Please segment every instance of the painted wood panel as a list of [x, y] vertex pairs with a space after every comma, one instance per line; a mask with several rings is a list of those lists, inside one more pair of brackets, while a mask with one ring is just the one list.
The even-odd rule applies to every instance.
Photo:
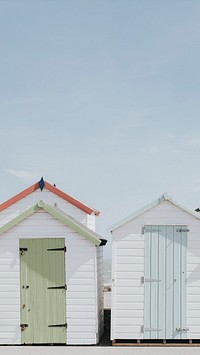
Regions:
[[41, 239], [20, 239], [20, 279], [21, 301], [21, 314], [22, 344], [59, 344], [66, 343], [66, 311], [65, 307], [66, 301], [65, 278], [65, 242], [64, 238], [46, 238]]
[[[133, 282], [138, 279], [138, 287], [140, 287], [139, 281], [144, 274], [143, 264], [144, 266], [144, 234], [142, 234], [142, 227], [149, 224], [156, 225], [160, 224], [165, 225], [187, 225], [190, 231], [188, 233], [187, 256], [187, 271], [186, 288], [187, 292], [186, 296], [187, 300], [187, 326], [190, 330], [186, 333], [188, 338], [198, 338], [198, 326], [192, 324], [192, 319], [193, 311], [199, 310], [199, 301], [198, 290], [195, 286], [199, 286], [200, 274], [200, 221], [191, 215], [175, 206], [169, 202], [165, 201], [158, 206], [143, 214], [113, 231], [112, 234], [113, 238], [112, 248], [113, 262], [112, 267], [113, 287], [113, 293], [112, 304], [113, 308], [112, 317], [112, 335], [111, 339], [138, 339], [144, 337], [139, 326], [133, 334], [128, 328], [126, 332], [116, 332], [115, 325], [115, 321], [118, 317], [118, 310], [122, 307], [127, 312], [138, 307], [134, 305], [141, 305], [142, 296], [137, 295], [130, 295], [122, 294], [118, 295], [118, 285], [125, 286]], [[134, 253], [130, 244], [133, 243], [133, 248], [137, 251], [135, 256], [138, 257], [142, 249], [141, 259], [139, 263], [135, 264], [131, 262], [127, 266], [119, 262], [119, 257], [126, 257], [130, 260]], [[139, 317], [141, 326], [143, 325], [143, 316]], [[129, 248], [126, 248], [126, 242], [130, 242]], [[123, 284], [119, 284], [122, 280]], [[143, 262], [140, 263], [142, 258]]]
[[[85, 317], [88, 313], [88, 305], [90, 308], [91, 316], [89, 319], [91, 325], [97, 323], [96, 302], [96, 293], [92, 287], [96, 284], [96, 270], [94, 269], [97, 248], [84, 238], [51, 218], [45, 213], [46, 220], [36, 215], [30, 216], [31, 224], [31, 229], [30, 231], [28, 219], [0, 237], [0, 284], [5, 286], [4, 291], [0, 292], [0, 307], [4, 305], [20, 305], [20, 290], [16, 291], [11, 291], [10, 286], [20, 284], [19, 273], [19, 239], [28, 238], [64, 238], [67, 247], [66, 270], [66, 284], [68, 285], [66, 307], [66, 314], [68, 326], [67, 331], [67, 341], [69, 345], [78, 344], [96, 344], [96, 326], [91, 333], [86, 331], [82, 337], [79, 337], [78, 326], [85, 323]], [[5, 332], [0, 333], [0, 344], [21, 344], [20, 315], [20, 306], [12, 319], [8, 319], [9, 315], [5, 312], [5, 318], [1, 318], [1, 324], [14, 325], [12, 335], [7, 336]], [[5, 265], [11, 265], [9, 272], [4, 270]], [[90, 291], [87, 290], [89, 285]], [[73, 330], [71, 327], [73, 324]], [[75, 330], [77, 325], [77, 331]]]
[[38, 201], [42, 200], [46, 203], [53, 206], [56, 204], [57, 207], [74, 218], [90, 228], [89, 225], [92, 226], [93, 224], [93, 231], [95, 227], [95, 216], [91, 216], [87, 221], [87, 214], [76, 207], [48, 190], [44, 188], [43, 191], [37, 190], [32, 193], [0, 213], [0, 226], [8, 222], [15, 217], [38, 202]]

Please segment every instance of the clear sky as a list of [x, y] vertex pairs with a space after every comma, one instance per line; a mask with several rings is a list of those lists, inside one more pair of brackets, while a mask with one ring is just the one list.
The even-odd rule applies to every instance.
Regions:
[[[200, 0], [195, 0], [0, 0], [0, 181], [1, 185], [0, 203], [39, 180], [41, 176], [69, 194], [101, 211], [97, 224], [97, 232], [110, 239], [107, 227], [157, 198], [166, 191], [176, 200], [192, 210], [200, 205], [200, 166], [199, 162], [200, 134]], [[110, 242], [105, 250], [106, 256], [110, 256]]]

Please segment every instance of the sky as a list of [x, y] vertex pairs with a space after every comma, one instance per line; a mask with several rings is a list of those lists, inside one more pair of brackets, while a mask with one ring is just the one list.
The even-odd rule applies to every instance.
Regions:
[[200, 161], [199, 157], [200, 141], [200, 0], [194, 0], [27, 0], [0, 0], [0, 184], [0, 203], [38, 181], [41, 177], [86, 204], [101, 211], [97, 221], [97, 232], [109, 240], [105, 252], [105, 259], [110, 257], [111, 237], [106, 228], [156, 199], [165, 192], [169, 193], [174, 199], [192, 210], [200, 206]]

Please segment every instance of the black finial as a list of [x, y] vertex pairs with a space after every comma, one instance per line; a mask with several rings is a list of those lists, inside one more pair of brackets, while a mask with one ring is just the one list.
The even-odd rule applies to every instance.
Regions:
[[42, 191], [44, 187], [45, 183], [43, 177], [41, 177], [41, 180], [39, 182], [39, 186], [41, 190]]
[[197, 212], [200, 212], [200, 208], [198, 208], [194, 210]]
[[56, 186], [55, 182], [53, 186], [56, 187]]

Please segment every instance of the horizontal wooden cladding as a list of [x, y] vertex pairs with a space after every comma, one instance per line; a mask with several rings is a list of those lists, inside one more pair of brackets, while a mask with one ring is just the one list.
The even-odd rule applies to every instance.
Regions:
[[67, 295], [68, 299], [74, 298], [78, 300], [78, 299], [87, 298], [89, 299], [90, 297], [90, 299], [94, 297], [94, 292], [83, 291], [85, 292], [83, 293], [84, 292], [78, 293], [77, 294], [77, 291], [73, 292], [74, 291], [68, 292], [67, 290]]
[[80, 338], [79, 335], [78, 337], [76, 332], [76, 334], [68, 332], [67, 335], [67, 345], [83, 345], [84, 342], [84, 345], [91, 345], [96, 344], [96, 339], [97, 338], [93, 337], [90, 338], [88, 333], [80, 334]]
[[126, 311], [128, 312], [136, 310], [142, 310], [144, 309], [144, 305], [143, 302], [123, 302], [123, 300], [120, 302], [115, 302], [115, 309], [118, 311]]
[[18, 319], [19, 317], [19, 311], [14, 311], [16, 312], [12, 311], [7, 312], [5, 311], [1, 311], [0, 314], [0, 318], [1, 320], [6, 319]]
[[143, 257], [144, 255], [144, 249], [125, 248], [116, 248], [115, 250], [115, 254], [117, 258], [120, 257], [126, 257], [124, 256], [131, 257], [135, 257], [139, 256]]
[[199, 326], [195, 325], [190, 325], [189, 331], [190, 337], [191, 339], [191, 333], [196, 333], [200, 334], [200, 324]]
[[131, 248], [136, 249], [144, 249], [144, 241], [135, 241], [134, 239], [130, 241], [122, 240], [118, 241], [117, 245], [117, 249], [127, 249]]
[[[198, 313], [200, 310], [200, 298], [198, 302], [188, 302], [187, 305], [188, 314], [194, 314], [193, 311], [194, 309], [195, 314], [199, 314]], [[193, 313], [188, 313], [191, 312]]]
[[120, 295], [143, 295], [144, 293], [144, 287], [142, 284], [141, 287], [127, 287], [129, 286], [125, 287], [124, 286], [122, 287], [115, 287], [115, 294]]
[[94, 279], [90, 278], [85, 278], [83, 279], [79, 277], [80, 278], [75, 278], [70, 280], [68, 284], [68, 286], [72, 287], [73, 286], [81, 286], [83, 285], [87, 287], [88, 286], [95, 286], [95, 284]]
[[139, 294], [133, 295], [135, 294], [127, 295], [123, 295], [115, 294], [115, 297], [114, 295], [115, 302], [135, 302], [137, 303], [141, 301], [144, 301], [144, 295], [141, 294], [137, 295]]
[[18, 292], [20, 291], [20, 287], [19, 283], [17, 286], [16, 284], [12, 285], [13, 284], [6, 285], [2, 285], [1, 281], [0, 283], [0, 292], [3, 292], [1, 293], [6, 292], [6, 293], [9, 292]]
[[[20, 305], [18, 304], [14, 304], [13, 306], [12, 302], [7, 302], [9, 303], [5, 304], [0, 303], [0, 312], [16, 312], [18, 315]], [[1, 321], [0, 324], [1, 326]]]
[[[0, 300], [0, 304], [3, 305], [18, 305], [18, 309], [20, 306], [20, 302], [19, 298], [10, 298], [12, 297], [7, 298], [5, 293], [6, 292], [2, 293]], [[4, 294], [4, 298], [3, 296]]]
[[124, 317], [118, 316], [118, 312], [116, 317], [114, 321], [115, 327], [120, 326], [122, 327], [127, 326], [133, 327], [134, 326], [138, 326], [139, 324], [140, 328], [143, 323], [143, 316], [142, 312], [140, 318], [136, 316], [134, 317]]
[[[93, 314], [95, 312], [95, 308], [93, 307], [94, 306], [89, 304], [85, 305], [79, 305], [75, 304], [77, 305], [68, 305], [67, 316], [68, 317], [69, 315], [70, 319], [70, 323], [72, 322], [73, 324], [73, 320], [77, 319], [78, 316], [80, 316], [80, 313], [83, 314], [84, 317], [85, 313], [85, 312], [89, 312]], [[82, 318], [84, 325], [84, 321], [89, 318], [85, 317], [87, 318]], [[73, 317], [74, 314], [76, 314], [76, 317]], [[93, 318], [93, 321], [95, 321], [95, 318]], [[80, 320], [81, 322], [81, 317]], [[91, 324], [91, 319], [90, 322]], [[92, 309], [92, 313], [91, 311]]]
[[[0, 334], [3, 333], [9, 333], [11, 334], [12, 332], [12, 336], [17, 332], [15, 331], [20, 329], [20, 328], [19, 324], [18, 326], [14, 325], [4, 325], [0, 324]], [[3, 338], [5, 335], [6, 334], [3, 334]], [[1, 337], [0, 339], [1, 341]]]
[[[88, 280], [92, 279], [92, 276], [94, 276], [94, 271], [87, 271], [87, 273], [82, 271], [83, 270], [79, 271], [80, 270], [76, 271], [75, 267], [74, 270], [75, 270], [73, 275], [75, 279], [84, 278], [82, 279]], [[70, 280], [72, 279], [71, 274], [68, 278], [68, 284], [70, 284]], [[73, 270], [73, 268], [70, 268], [70, 272], [74, 271]], [[69, 264], [67, 269], [68, 271], [69, 274]]]
[[200, 262], [200, 256], [198, 256], [194, 254], [195, 255], [189, 256], [191, 255], [187, 256], [187, 263], [190, 264], [199, 264]]
[[15, 299], [15, 298], [19, 299], [19, 292], [15, 292], [11, 291], [9, 292], [5, 290], [6, 291], [1, 291], [0, 294], [0, 304], [1, 302], [2, 297], [3, 299], [6, 298], [11, 299]]
[[195, 264], [187, 264], [187, 277], [191, 278], [193, 279], [198, 278], [198, 268], [199, 264], [193, 263]]
[[[21, 340], [20, 335], [21, 337], [21, 332], [19, 332], [16, 336], [12, 334], [12, 337], [11, 338], [7, 337], [0, 337], [0, 344], [3, 345], [19, 345], [21, 344]], [[6, 333], [5, 335], [7, 335]]]
[[[141, 332], [141, 327], [143, 324], [139, 325], [122, 325], [124, 326], [119, 325], [115, 326], [115, 333], [114, 335], [116, 339], [123, 339], [125, 335], [128, 340], [128, 337], [129, 339], [128, 334], [132, 334], [132, 338], [131, 336], [130, 339], [133, 338], [133, 334], [140, 334]], [[119, 336], [119, 334], [122, 334], [122, 337]]]
[[0, 267], [0, 273], [3, 272], [9, 272], [11, 271], [16, 272], [14, 271], [18, 272], [19, 268], [19, 265], [17, 264], [9, 264], [5, 265], [1, 264]]
[[[121, 279], [117, 278], [115, 281], [115, 286], [118, 287], [124, 287], [122, 288], [131, 287], [140, 287], [144, 288], [144, 284], [141, 283], [141, 278], [133, 279], [123, 279], [125, 278]], [[126, 291], [125, 292], [126, 294]]]
[[13, 278], [17, 277], [15, 278], [19, 279], [19, 272], [17, 271], [0, 271], [0, 279], [3, 280], [5, 278], [9, 278], [7, 279]]
[[119, 256], [117, 257], [117, 261], [116, 270], [118, 266], [118, 265], [127, 264], [129, 264], [131, 269], [131, 265], [138, 264], [143, 264], [144, 262], [144, 258], [145, 257], [137, 255], [139, 256]]
[[94, 297], [88, 298], [81, 298], [79, 294], [79, 298], [75, 297], [77, 296], [71, 297], [73, 298], [68, 297], [67, 302], [67, 307], [70, 307], [76, 305], [78, 306], [79, 305], [83, 307], [86, 305], [95, 306], [95, 301]]
[[82, 325], [78, 324], [80, 325], [77, 324], [73, 326], [71, 323], [69, 328], [68, 326], [68, 333], [71, 333], [72, 335], [72, 332], [78, 332], [87, 334], [89, 332], [93, 333], [95, 329], [95, 326], [93, 325]]
[[[134, 225], [134, 234], [130, 228], [125, 226], [120, 229], [122, 230], [116, 230], [112, 232], [112, 234], [114, 238], [117, 242], [123, 241], [124, 242], [129, 241], [140, 242], [144, 241], [144, 236], [145, 235], [141, 234], [143, 225]], [[122, 232], [123, 230], [123, 234]]]
[[[86, 331], [80, 332], [80, 335], [78, 331], [77, 333], [76, 330], [70, 332], [68, 328], [67, 335], [68, 336], [67, 339], [68, 339], [67, 343], [68, 345], [70, 344], [73, 339], [79, 339], [77, 345], [79, 344], [87, 344], [86, 340], [89, 339], [90, 339], [92, 345], [94, 342], [95, 338], [94, 333], [96, 336], [96, 332], [95, 334], [94, 331], [90, 333]], [[73, 343], [74, 344], [76, 345], [77, 344]], [[78, 333], [78, 337], [77, 335]], [[93, 337], [92, 335], [93, 333]], [[70, 343], [69, 342], [70, 339]], [[88, 344], [90, 344], [89, 342]], [[92, 336], [89, 336], [90, 335]]]
[[67, 333], [72, 332], [72, 331], [75, 332], [75, 327], [80, 326], [83, 328], [85, 327], [83, 326], [89, 327], [95, 329], [96, 324], [95, 320], [88, 318], [90, 319], [80, 319], [80, 323], [78, 320], [79, 319], [72, 319], [69, 324], [69, 320], [67, 319], [68, 326], [67, 329]]
[[[127, 309], [119, 310], [116, 305], [115, 313], [116, 317], [115, 325], [118, 321], [120, 318], [125, 326], [127, 324], [123, 322], [126, 320], [128, 321], [129, 318], [133, 319], [133, 318], [140, 318], [140, 324], [144, 314], [143, 309]], [[135, 319], [134, 320], [132, 324], [136, 324], [138, 323], [135, 323]], [[127, 325], [129, 324], [128, 322]]]
[[199, 298], [200, 298], [198, 294], [188, 294], [187, 297], [187, 302], [189, 303], [196, 302], [194, 303], [199, 303]]
[[74, 285], [68, 284], [67, 289], [68, 295], [71, 292], [79, 292], [83, 293], [88, 292], [94, 292], [95, 290], [95, 289], [94, 285], [87, 285], [87, 286], [83, 284], [81, 285]]
[[2, 327], [7, 326], [15, 326], [16, 328], [19, 327], [20, 321], [20, 315], [19, 313], [19, 317], [13, 318], [15, 317], [11, 318], [1, 318], [1, 320], [0, 324]]
[[141, 276], [144, 276], [144, 265], [135, 265], [133, 271], [125, 271], [127, 270], [121, 271], [117, 271], [115, 274], [115, 278], [118, 279], [141, 279]]
[[129, 265], [131, 264], [120, 264], [116, 263], [115, 268], [115, 272], [132, 272], [130, 271], [136, 272], [138, 270], [139, 264], [140, 266], [141, 264], [141, 269], [144, 270], [144, 264], [143, 262], [142, 264], [140, 259], [140, 264], [139, 263], [133, 264]]
[[192, 286], [191, 286], [187, 288], [187, 295], [200, 295], [200, 287]]
[[19, 278], [2, 278], [4, 279], [0, 279], [0, 284], [6, 288], [7, 285], [19, 285]]
[[199, 322], [200, 316], [200, 311], [198, 310], [194, 310], [196, 311], [189, 311], [188, 313], [187, 322], [188, 326], [189, 324], [192, 325], [200, 325], [200, 320]]
[[11, 267], [15, 267], [17, 264], [19, 268], [19, 260], [15, 258], [14, 261], [12, 257], [8, 257], [6, 258], [0, 258], [0, 269], [2, 265], [3, 266], [7, 265]]

